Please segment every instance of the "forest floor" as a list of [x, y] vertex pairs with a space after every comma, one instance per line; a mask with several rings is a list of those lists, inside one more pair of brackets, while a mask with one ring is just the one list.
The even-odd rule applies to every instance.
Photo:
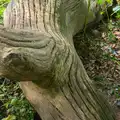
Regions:
[[98, 25], [92, 28], [90, 27], [87, 28], [85, 34], [82, 32], [78, 34], [74, 37], [74, 41], [77, 52], [79, 55], [85, 67], [90, 78], [95, 82], [97, 89], [98, 89], [104, 93], [107, 99], [114, 109], [116, 114], [117, 120], [120, 120], [120, 20], [111, 20], [108, 22], [103, 22], [103, 21]]

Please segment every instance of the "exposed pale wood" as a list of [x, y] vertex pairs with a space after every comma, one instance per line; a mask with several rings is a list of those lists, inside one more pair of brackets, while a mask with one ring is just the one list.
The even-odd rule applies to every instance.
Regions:
[[114, 114], [108, 103], [104, 98], [94, 87], [93, 83], [89, 78], [75, 50], [72, 39], [73, 35], [77, 33], [84, 25], [84, 21], [86, 16], [88, 16], [88, 23], [94, 20], [95, 16], [95, 11], [96, 1], [92, 0], [91, 3], [91, 7], [89, 13], [88, 12], [87, 0], [47, 0], [13, 0], [8, 6], [5, 12], [4, 16], [4, 27], [0, 27], [0, 60], [0, 74], [12, 80], [20, 81], [20, 85], [22, 90], [27, 98], [37, 111], [43, 120], [115, 120]]

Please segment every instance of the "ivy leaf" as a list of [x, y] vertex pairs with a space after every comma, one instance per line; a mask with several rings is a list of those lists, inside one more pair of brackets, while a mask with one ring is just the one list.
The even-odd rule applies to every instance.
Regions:
[[16, 116], [12, 115], [10, 115], [6, 118], [1, 119], [3, 120], [16, 120]]
[[105, 3], [105, 0], [97, 0], [97, 3], [101, 5]]
[[112, 1], [114, 0], [106, 0], [107, 3], [112, 4]]
[[17, 98], [13, 98], [11, 101], [11, 105], [15, 105], [17, 103], [18, 99]]

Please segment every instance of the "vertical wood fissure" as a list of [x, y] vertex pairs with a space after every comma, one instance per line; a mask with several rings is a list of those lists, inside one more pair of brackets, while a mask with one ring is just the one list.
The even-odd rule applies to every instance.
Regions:
[[46, 0], [44, 0], [43, 7], [43, 20], [44, 28], [47, 32], [46, 22], [46, 18], [45, 20], [46, 14], [46, 4], [47, 6]]
[[29, 19], [30, 27], [32, 27], [31, 18], [30, 5], [30, 0], [28, 0], [28, 5], [29, 15]]
[[25, 19], [25, 9], [24, 4], [24, 0], [22, 0], [22, 4], [23, 14], [23, 27], [24, 29], [25, 23], [24, 21], [25, 21], [24, 17]]
[[[91, 101], [88, 100], [88, 99], [86, 99], [86, 97], [88, 95], [84, 94], [84, 91], [82, 90], [82, 87], [78, 87], [81, 88], [81, 89], [79, 89], [79, 91], [77, 90], [76, 85], [78, 86], [77, 84], [75, 85], [75, 84], [78, 80], [77, 76], [76, 75], [78, 71], [78, 65], [77, 62], [74, 61], [74, 64], [77, 64], [77, 66], [76, 69], [73, 71], [72, 69], [69, 71], [69, 79], [70, 79], [70, 81], [68, 85], [69, 85], [69, 88], [71, 89], [71, 91], [73, 91], [73, 94], [76, 94], [74, 92], [77, 92], [77, 93], [80, 98], [79, 101], [82, 101], [84, 104], [86, 108], [87, 111], [88, 111], [88, 113], [86, 113], [86, 111], [84, 110], [85, 108], [82, 110], [82, 108], [80, 108], [81, 110], [83, 111], [84, 114], [84, 113], [87, 119], [90, 119], [90, 118], [95, 119], [95, 120], [98, 120], [99, 118], [96, 119], [96, 116], [92, 113], [92, 111], [90, 111], [89, 107], [92, 109], [93, 108], [94, 109], [94, 107], [92, 106], [91, 107], [90, 106], [88, 107], [87, 105], [87, 102], [88, 104], [91, 104]], [[74, 95], [71, 94], [73, 96], [74, 99], [79, 98], [77, 96], [74, 97]], [[88, 116], [92, 115], [93, 116], [93, 118], [92, 117], [89, 118], [89, 117], [87, 117], [87, 114]], [[94, 112], [97, 115], [97, 111], [96, 110]], [[82, 94], [84, 94], [83, 96], [84, 98], [81, 97]], [[76, 104], [80, 107], [79, 103]], [[86, 100], [86, 104], [84, 100]], [[71, 77], [74, 76], [75, 78]], [[79, 82], [80, 82], [80, 79], [79, 79]], [[71, 85], [72, 87], [70, 87]], [[82, 79], [81, 82], [82, 82]], [[74, 72], [76, 72], [74, 73]], [[72, 89], [74, 89], [72, 90]], [[76, 100], [78, 102], [77, 100]], [[70, 84], [70, 85], [69, 84]], [[82, 91], [82, 92], [81, 92]], [[82, 103], [81, 103], [82, 104]], [[92, 107], [92, 108], [91, 108]], [[88, 114], [89, 113], [89, 114]]]
[[[95, 101], [96, 100], [97, 103], [99, 108], [100, 107], [103, 116], [104, 115], [103, 119], [106, 118], [105, 120], [108, 118], [107, 116], [109, 115], [107, 113], [110, 113], [111, 110], [110, 107], [106, 106], [106, 104], [104, 104], [104, 102], [102, 102], [102, 101], [104, 101], [103, 99], [102, 101], [98, 98], [98, 96], [95, 91], [93, 90], [93, 87], [91, 87], [91, 84], [88, 81], [87, 79], [84, 78], [83, 76], [85, 76], [85, 75], [81, 75], [81, 78], [82, 78], [83, 82], [86, 85], [86, 87], [93, 97]], [[106, 108], [109, 111], [106, 113], [106, 112], [102, 111], [103, 110]], [[97, 91], [98, 93], [99, 91]], [[100, 102], [102, 102], [102, 104]], [[114, 118], [113, 119], [114, 119]]]

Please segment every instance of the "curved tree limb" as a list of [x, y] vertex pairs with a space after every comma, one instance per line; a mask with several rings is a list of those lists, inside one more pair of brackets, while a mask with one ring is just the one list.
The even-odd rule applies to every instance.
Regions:
[[[11, 4], [9, 4], [5, 12], [5, 16], [4, 23], [5, 28], [1, 27], [0, 30], [0, 60], [1, 58], [0, 67], [0, 74], [10, 79], [20, 81], [20, 85], [25, 95], [30, 102], [41, 116], [43, 120], [94, 120], [115, 120], [114, 114], [108, 104], [95, 88], [92, 81], [89, 78], [75, 50], [72, 38], [75, 33], [83, 26], [84, 20], [88, 10], [87, 9], [88, 0], [81, 1], [77, 0], [44, 0], [46, 1], [40, 0], [13, 0]], [[91, 7], [89, 15], [89, 22], [94, 19], [94, 13]], [[92, 3], [97, 3], [93, 0]]]

